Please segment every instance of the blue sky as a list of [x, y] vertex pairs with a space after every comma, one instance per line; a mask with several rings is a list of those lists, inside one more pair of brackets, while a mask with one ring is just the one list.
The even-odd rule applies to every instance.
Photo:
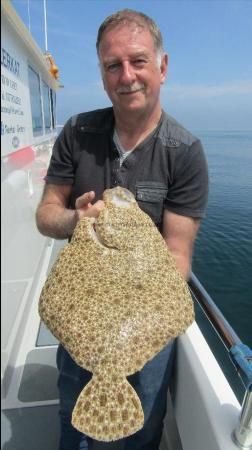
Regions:
[[[58, 102], [57, 109], [58, 123], [62, 124], [72, 115], [82, 111], [108, 106], [110, 103], [102, 86], [95, 46], [97, 30], [104, 18], [119, 9], [127, 7], [139, 10], [151, 16], [158, 24], [163, 35], [165, 48], [169, 55], [169, 69], [166, 82], [161, 91], [162, 106], [167, 112], [192, 131], [201, 130], [252, 130], [252, 61], [251, 54], [252, 32], [252, 1], [239, 0], [235, 1], [201, 0], [196, 1], [142, 0], [127, 1], [95, 0], [47, 0], [48, 48], [53, 55], [60, 72], [60, 81], [65, 87], [58, 92]], [[45, 48], [44, 29], [43, 0], [29, 0], [31, 32], [43, 52]], [[13, 6], [28, 28], [28, 0], [12, 0]]]

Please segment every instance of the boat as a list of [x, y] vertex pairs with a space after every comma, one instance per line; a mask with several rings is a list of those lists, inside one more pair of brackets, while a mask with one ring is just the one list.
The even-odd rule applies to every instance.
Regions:
[[[40, 235], [36, 228], [34, 215], [43, 190], [43, 179], [47, 169], [57, 132], [55, 108], [56, 92], [59, 86], [57, 68], [51, 55], [40, 50], [27, 29], [8, 0], [1, 1], [2, 26], [2, 95], [2, 118], [1, 127], [2, 149], [2, 275], [2, 345], [1, 349], [2, 367], [1, 377], [2, 391], [2, 409], [1, 413], [2, 431], [1, 450], [56, 450], [59, 435], [56, 354], [58, 342], [41, 322], [38, 312], [38, 301], [42, 287], [59, 251], [68, 241], [57, 241]], [[160, 450], [232, 450], [252, 448], [252, 398], [251, 394], [252, 378], [252, 354], [250, 349], [241, 342], [196, 277], [192, 272], [189, 284], [194, 302], [200, 304], [228, 352], [244, 385], [244, 401], [240, 403], [201, 330], [195, 321], [177, 341], [177, 352], [174, 382], [167, 398], [167, 410]], [[92, 450], [118, 450], [123, 448], [121, 442], [103, 443], [95, 441]]]

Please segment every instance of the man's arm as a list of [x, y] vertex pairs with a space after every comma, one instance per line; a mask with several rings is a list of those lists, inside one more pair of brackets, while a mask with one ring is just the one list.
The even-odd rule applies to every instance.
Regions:
[[72, 191], [72, 185], [60, 185], [46, 184], [44, 190], [43, 196], [36, 213], [36, 221], [39, 231], [44, 235], [57, 239], [65, 239], [70, 237], [73, 233], [75, 227], [79, 219], [84, 216], [93, 217], [97, 217], [100, 211], [104, 205], [102, 201], [98, 201], [92, 205], [91, 203], [95, 197], [95, 193], [92, 191], [85, 193], [76, 200], [74, 210], [68, 208], [70, 196]]
[[163, 226], [163, 231], [162, 233], [165, 241], [169, 249], [173, 255], [178, 268], [180, 272], [186, 280], [190, 276], [192, 254], [194, 242], [200, 225], [200, 220], [176, 214], [165, 209], [164, 211]]

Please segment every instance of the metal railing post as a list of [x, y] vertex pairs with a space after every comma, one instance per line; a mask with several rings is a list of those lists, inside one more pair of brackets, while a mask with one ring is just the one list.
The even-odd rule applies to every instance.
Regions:
[[252, 392], [246, 391], [246, 392], [242, 406], [241, 414], [239, 423], [234, 431], [232, 436], [233, 440], [238, 447], [242, 449], [252, 449]]

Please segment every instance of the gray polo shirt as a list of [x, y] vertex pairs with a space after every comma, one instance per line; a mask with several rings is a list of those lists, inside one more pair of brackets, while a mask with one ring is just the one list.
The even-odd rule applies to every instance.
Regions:
[[134, 195], [140, 207], [150, 216], [157, 226], [161, 229], [164, 208], [180, 215], [196, 218], [204, 218], [208, 192], [208, 173], [205, 155], [200, 141], [164, 112], [156, 129], [139, 145], [134, 149], [120, 165], [120, 156], [113, 140], [114, 126], [114, 116], [112, 107], [76, 115], [69, 119], [57, 139], [54, 147], [47, 175], [45, 179], [47, 183], [56, 184], [72, 184], [73, 188], [69, 207], [74, 208], [76, 198], [86, 192], [92, 190], [96, 192], [96, 200], [101, 199], [104, 190], [118, 185], [128, 188]]

